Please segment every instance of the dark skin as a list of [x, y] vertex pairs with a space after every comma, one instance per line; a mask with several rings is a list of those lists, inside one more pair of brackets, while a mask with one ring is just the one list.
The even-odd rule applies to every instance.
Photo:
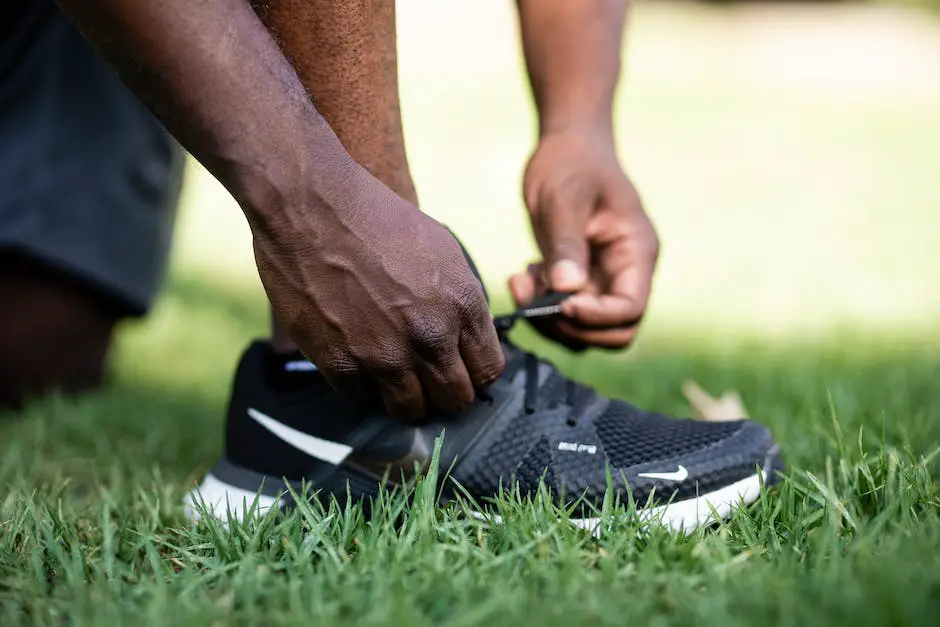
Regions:
[[[338, 3], [297, 0], [252, 0], [251, 4], [271, 32], [275, 34], [282, 50], [294, 67], [302, 84], [312, 96], [319, 112], [329, 124], [351, 157], [397, 194], [414, 205], [418, 203], [405, 152], [398, 92], [395, 4], [387, 2], [353, 1]], [[277, 350], [286, 351], [297, 348], [288, 333], [278, 324], [275, 315], [271, 342]], [[420, 411], [421, 399], [405, 400], [409, 411]]]
[[443, 411], [456, 411], [473, 401], [474, 391], [496, 380], [505, 361], [481, 288], [468, 267], [457, 242], [445, 228], [392, 191], [349, 156], [330, 127], [314, 107], [293, 68], [250, 6], [241, 0], [215, 0], [193, 3], [186, 0], [63, 0], [62, 6], [184, 146], [225, 185], [242, 207], [250, 225], [259, 273], [279, 322], [335, 388], [357, 398], [379, 393], [392, 415], [404, 418], [424, 415], [427, 398]]
[[[518, 305], [526, 304], [550, 289], [579, 293], [564, 305], [569, 319], [538, 323], [540, 332], [576, 350], [592, 346], [621, 349], [633, 341], [649, 296], [659, 243], [637, 193], [617, 161], [612, 134], [612, 102], [620, 71], [620, 51], [626, 11], [625, 0], [600, 0], [585, 2], [522, 0], [518, 4], [526, 61], [539, 114], [540, 140], [524, 176], [524, 196], [544, 259], [511, 279], [510, 289]], [[256, 4], [321, 111], [352, 156], [398, 194], [418, 204], [405, 153], [398, 96], [394, 3], [364, 0], [340, 3], [319, 3], [302, 0], [273, 0]]]
[[524, 174], [523, 191], [542, 259], [510, 279], [510, 291], [518, 304], [526, 304], [549, 289], [577, 294], [562, 305], [566, 317], [538, 325], [542, 333], [576, 350], [590, 347], [623, 348], [632, 342], [648, 301], [659, 247], [658, 239], [637, 192], [620, 165], [615, 150], [612, 129], [612, 102], [620, 71], [620, 52], [626, 9], [626, 0], [565, 1], [519, 0], [520, 21], [526, 60], [539, 116], [539, 141]]
[[308, 0], [252, 0], [252, 4], [265, 24], [273, 33], [304, 86], [312, 96], [317, 109], [336, 134], [351, 157], [401, 197], [417, 205], [417, 195], [408, 165], [404, 144], [398, 87], [395, 3], [378, 0], [347, 0], [343, 2], [312, 2]]
[[124, 311], [110, 299], [89, 290], [82, 283], [15, 253], [0, 251], [0, 349], [0, 409], [18, 408], [30, 397], [49, 391], [51, 381], [60, 392], [73, 393], [95, 388], [102, 383], [107, 351], [115, 325]]
[[[255, 4], [263, 24], [242, 0], [183, 1], [59, 0], [63, 6], [182, 143], [227, 187], [242, 207], [251, 226], [259, 271], [279, 323], [338, 390], [360, 396], [378, 393], [394, 417], [419, 418], [431, 410], [457, 412], [472, 401], [474, 388], [484, 387], [500, 374], [504, 360], [479, 286], [467, 267], [457, 244], [441, 225], [419, 212], [404, 150], [398, 104], [393, 3], [374, 1], [323, 3], [283, 0]], [[515, 299], [524, 303], [549, 287], [579, 292], [565, 307], [572, 320], [557, 323], [545, 331], [572, 345], [622, 346], [629, 342], [646, 301], [655, 255], [655, 235], [613, 151], [609, 109], [617, 78], [624, 2], [605, 1], [577, 3], [530, 0], [519, 3], [526, 53], [540, 115], [540, 141], [526, 172], [525, 195], [545, 261], [512, 281]]]

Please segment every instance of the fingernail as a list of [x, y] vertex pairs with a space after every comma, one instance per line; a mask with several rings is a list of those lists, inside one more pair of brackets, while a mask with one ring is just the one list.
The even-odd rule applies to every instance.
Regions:
[[579, 305], [583, 302], [584, 298], [580, 294], [575, 294], [564, 300], [561, 304], [562, 313], [569, 317], [576, 317]]
[[581, 287], [584, 280], [583, 274], [578, 264], [571, 260], [561, 260], [552, 265], [551, 280], [551, 287], [557, 291], [575, 290]]

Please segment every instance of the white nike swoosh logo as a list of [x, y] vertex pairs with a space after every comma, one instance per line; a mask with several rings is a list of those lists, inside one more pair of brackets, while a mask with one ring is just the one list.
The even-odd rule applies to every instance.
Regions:
[[317, 459], [336, 465], [345, 460], [354, 449], [350, 446], [316, 437], [290, 427], [253, 408], [248, 408], [246, 412], [249, 416], [274, 435], [291, 446]]
[[648, 478], [671, 481], [683, 481], [687, 478], [689, 473], [685, 467], [681, 465], [678, 465], [678, 470], [674, 472], [664, 473], [637, 473], [639, 474], [636, 476]]

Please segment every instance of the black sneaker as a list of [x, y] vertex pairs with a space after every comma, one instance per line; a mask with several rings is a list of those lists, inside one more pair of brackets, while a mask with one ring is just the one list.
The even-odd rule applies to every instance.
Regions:
[[608, 485], [608, 470], [623, 503], [628, 502], [628, 490], [643, 514], [676, 529], [688, 529], [729, 515], [734, 507], [756, 501], [763, 485], [773, 485], [782, 466], [779, 450], [767, 428], [747, 420], [717, 423], [675, 419], [643, 411], [624, 402], [603, 397], [589, 387], [567, 379], [550, 364], [504, 340], [515, 318], [553, 315], [557, 310], [552, 305], [535, 307], [498, 319], [507, 359], [504, 375], [460, 417], [416, 427], [397, 423], [381, 411], [359, 409], [331, 389], [313, 365], [298, 356], [291, 360], [271, 353], [265, 343], [252, 343], [240, 361], [229, 410], [224, 457], [187, 500], [190, 517], [199, 517], [193, 502], [202, 503], [220, 519], [244, 516], [246, 504], [256, 503], [259, 509], [290, 506], [285, 480], [298, 490], [303, 483], [319, 497], [346, 503], [347, 493], [357, 500], [376, 496], [383, 478], [408, 480], [429, 466], [435, 439], [445, 430], [440, 463], [441, 471], [451, 470], [442, 491], [445, 500], [457, 493], [468, 493], [482, 505], [503, 487], [517, 486], [523, 495], [536, 491], [541, 480], [555, 494], [580, 504], [571, 520], [580, 526], [593, 528]]

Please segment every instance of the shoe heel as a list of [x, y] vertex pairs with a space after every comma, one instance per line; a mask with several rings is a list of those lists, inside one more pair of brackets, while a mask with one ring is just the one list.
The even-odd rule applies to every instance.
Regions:
[[279, 508], [284, 505], [284, 495], [287, 491], [282, 482], [234, 465], [223, 460], [207, 474], [199, 486], [188, 493], [184, 499], [185, 515], [193, 522], [197, 522], [205, 515], [211, 515], [225, 525], [231, 519], [242, 521], [249, 516], [254, 517], [262, 516], [273, 507]]

